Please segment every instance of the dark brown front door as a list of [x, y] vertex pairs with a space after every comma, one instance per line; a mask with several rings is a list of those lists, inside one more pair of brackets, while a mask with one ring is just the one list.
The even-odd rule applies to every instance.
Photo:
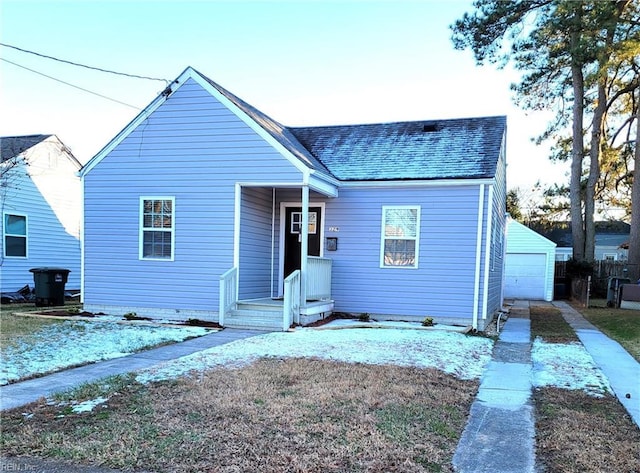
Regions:
[[[284, 276], [285, 278], [293, 272], [301, 267], [301, 254], [302, 212], [300, 207], [286, 207], [284, 250]], [[321, 207], [309, 207], [309, 214], [308, 256], [320, 256], [322, 219]]]

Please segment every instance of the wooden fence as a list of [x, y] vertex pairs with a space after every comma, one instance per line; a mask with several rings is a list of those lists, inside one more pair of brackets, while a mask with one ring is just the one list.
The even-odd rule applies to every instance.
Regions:
[[[567, 261], [556, 261], [555, 268], [555, 280], [556, 286], [562, 284], [569, 288], [570, 292], [567, 296], [585, 305], [588, 304], [589, 298], [607, 298], [608, 287], [610, 278], [614, 277], [619, 278], [629, 278], [629, 275], [634, 273], [630, 264], [625, 261], [613, 261], [604, 260], [595, 262], [593, 273], [588, 279], [587, 276], [579, 277], [572, 277], [567, 274]], [[634, 283], [637, 281], [630, 281]]]

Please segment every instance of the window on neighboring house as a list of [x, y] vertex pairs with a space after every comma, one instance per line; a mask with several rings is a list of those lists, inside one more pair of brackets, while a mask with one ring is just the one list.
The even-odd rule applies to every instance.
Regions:
[[603, 259], [606, 261], [617, 261], [617, 253], [604, 253], [603, 255]]
[[420, 212], [420, 206], [383, 206], [382, 214], [381, 267], [392, 267], [417, 268], [418, 264], [419, 230]]
[[4, 214], [4, 257], [18, 257], [27, 258], [27, 217], [23, 215], [8, 214]]
[[174, 256], [174, 231], [175, 227], [174, 218], [174, 197], [141, 197], [140, 202], [140, 259], [165, 260], [173, 260]]

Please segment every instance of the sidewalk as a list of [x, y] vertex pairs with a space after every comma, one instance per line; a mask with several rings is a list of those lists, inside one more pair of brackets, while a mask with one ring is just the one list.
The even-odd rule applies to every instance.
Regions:
[[454, 456], [453, 465], [456, 471], [463, 473], [533, 473], [535, 466], [535, 427], [533, 409], [531, 402], [531, 353], [529, 307], [528, 301], [516, 301], [494, 347], [492, 360], [488, 365], [482, 378], [478, 394], [471, 408], [470, 415]]
[[[492, 360], [484, 373], [476, 399], [472, 405], [469, 418], [453, 459], [454, 470], [461, 473], [507, 472], [532, 473], [536, 471], [535, 458], [535, 429], [534, 410], [530, 398], [532, 390], [532, 375], [529, 306], [529, 301], [516, 301], [494, 347]], [[629, 413], [635, 423], [640, 427], [640, 364], [615, 341], [606, 336], [563, 300], [552, 303], [541, 303], [555, 306], [575, 331], [582, 344], [607, 379], [617, 398]]]
[[565, 320], [572, 326], [581, 342], [609, 381], [610, 385], [619, 401], [626, 409], [636, 424], [640, 428], [640, 364], [618, 343], [605, 335], [589, 322], [577, 311], [564, 301], [554, 301], [552, 305], [560, 309]]
[[92, 382], [105, 377], [127, 373], [152, 366], [164, 361], [177, 358], [237, 340], [265, 333], [261, 331], [232, 329], [225, 329], [204, 336], [138, 353], [124, 357], [95, 363], [37, 378], [0, 387], [0, 411], [19, 407], [56, 393], [64, 391], [85, 383]]

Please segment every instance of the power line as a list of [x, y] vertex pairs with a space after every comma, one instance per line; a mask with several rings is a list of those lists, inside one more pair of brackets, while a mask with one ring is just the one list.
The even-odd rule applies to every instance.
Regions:
[[28, 50], [15, 46], [4, 43], [0, 43], [0, 46], [11, 48], [22, 52], [38, 56], [44, 58], [75, 66], [98, 71], [101, 72], [133, 78], [157, 81], [161, 81], [168, 85], [170, 81], [165, 79], [151, 77], [125, 73], [105, 69], [86, 65], [67, 60], [62, 59], [36, 52]]
[[53, 80], [69, 86], [91, 94], [111, 101], [119, 104], [138, 110], [142, 110], [140, 108], [118, 100], [81, 87], [67, 82], [48, 75], [13, 62], [4, 58], [0, 58], [0, 60], [8, 63], [31, 72]]

